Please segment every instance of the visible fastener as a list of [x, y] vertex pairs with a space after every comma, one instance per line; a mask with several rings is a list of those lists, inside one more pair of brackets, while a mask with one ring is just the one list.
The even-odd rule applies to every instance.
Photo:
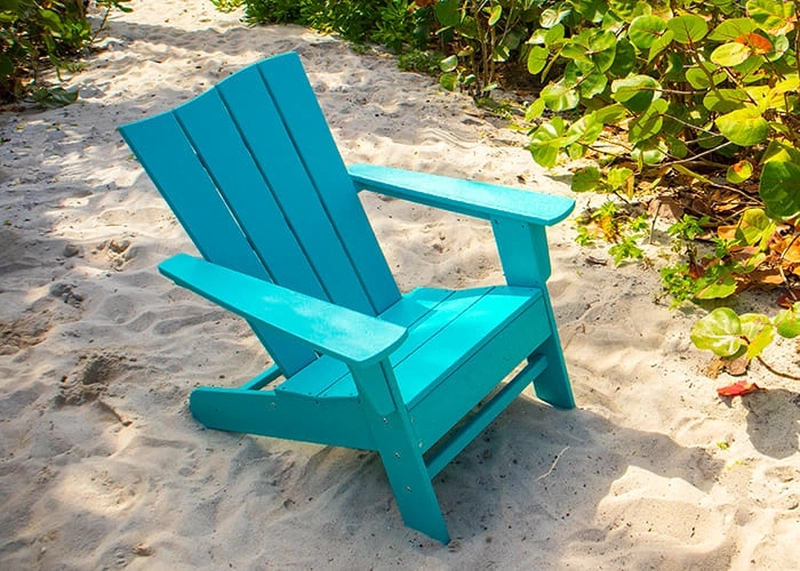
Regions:
[[276, 406], [277, 405], [273, 402], [271, 402], [270, 405], [271, 408], [275, 408]]
[[406, 486], [406, 491], [410, 493], [412, 491], [410, 486]]
[[384, 418], [382, 419], [384, 424], [388, 424], [388, 419], [386, 417], [382, 417]]
[[400, 456], [401, 456], [399, 452], [395, 452], [394, 455], [396, 458], [400, 458]]

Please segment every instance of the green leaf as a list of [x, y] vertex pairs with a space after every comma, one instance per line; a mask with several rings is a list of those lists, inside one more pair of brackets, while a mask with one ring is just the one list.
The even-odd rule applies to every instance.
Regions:
[[708, 27], [705, 19], [700, 16], [693, 14], [688, 14], [671, 19], [667, 24], [667, 28], [674, 33], [674, 40], [682, 44], [696, 43], [703, 39], [708, 32]]
[[543, 99], [537, 97], [528, 107], [526, 111], [525, 118], [526, 123], [532, 123], [533, 121], [541, 116], [545, 109], [545, 103]]
[[458, 58], [455, 54], [442, 59], [440, 63], [440, 68], [443, 72], [448, 73], [454, 71], [458, 66]]
[[667, 25], [660, 17], [648, 15], [649, 16], [640, 16], [634, 19], [629, 26], [628, 37], [633, 44], [638, 48], [642, 50], [649, 50], [654, 41], [667, 29]]
[[700, 300], [721, 299], [729, 297], [736, 292], [737, 285], [732, 275], [728, 274], [720, 278], [715, 277], [702, 279], [698, 280], [698, 290], [695, 295], [696, 299]]
[[555, 166], [558, 156], [559, 150], [563, 147], [564, 122], [562, 118], [557, 116], [542, 125], [533, 132], [530, 141], [529, 149], [534, 160], [540, 165], [548, 168]]
[[750, 98], [746, 92], [740, 89], [716, 89], [708, 92], [703, 99], [703, 106], [710, 111], [718, 113], [728, 113], [734, 110], [743, 108], [750, 102]]
[[444, 88], [449, 91], [454, 91], [458, 83], [459, 74], [451, 73], [446, 73], [440, 77], [440, 85]]
[[795, 5], [791, 2], [786, 2], [770, 0], [748, 0], [746, 4], [747, 11], [749, 15], [761, 29], [772, 35], [781, 35], [786, 34], [793, 30], [795, 26]]
[[544, 87], [540, 93], [540, 97], [544, 100], [547, 106], [554, 111], [563, 111], [576, 108], [580, 100], [578, 92], [574, 89], [565, 85], [563, 80], [556, 83], [551, 83]]
[[742, 160], [728, 167], [726, 174], [726, 180], [733, 184], [740, 184], [749, 179], [753, 172], [753, 166], [748, 160]]
[[745, 44], [737, 42], [730, 42], [719, 46], [710, 54], [710, 60], [718, 65], [726, 67], [732, 67], [742, 63], [752, 54], [752, 50]]
[[758, 356], [774, 339], [774, 329], [770, 320], [766, 315], [749, 313], [740, 316], [740, 320], [742, 332], [747, 341], [747, 358], [752, 359]]
[[690, 338], [696, 347], [702, 350], [709, 350], [721, 357], [729, 357], [735, 355], [746, 345], [746, 341], [742, 338], [742, 329], [739, 317], [732, 309], [722, 307], [714, 309], [711, 313], [700, 320], [692, 327]]
[[636, 52], [634, 46], [626, 38], [621, 38], [616, 45], [614, 61], [608, 71], [611, 75], [618, 77], [623, 77], [628, 75], [636, 66]]
[[800, 214], [800, 163], [788, 161], [771, 160], [764, 165], [762, 170], [759, 189], [759, 194], [765, 205], [770, 216], [781, 219], [788, 219]]
[[541, 46], [533, 46], [528, 53], [527, 66], [529, 73], [533, 75], [540, 73], [544, 68], [546, 66], [549, 55], [549, 51]]
[[[666, 159], [668, 149], [665, 142], [652, 138], [636, 144], [631, 152], [631, 157], [641, 165], [652, 165], [657, 164]], [[675, 165], [676, 170], [680, 165]]]
[[620, 104], [614, 104], [603, 107], [592, 113], [594, 120], [604, 125], [613, 125], [617, 124], [627, 117], [627, 112], [624, 106]]
[[580, 83], [579, 87], [581, 95], [586, 99], [590, 99], [602, 93], [605, 89], [609, 80], [606, 75], [599, 72], [595, 72], [584, 77]]
[[561, 43], [564, 39], [565, 35], [565, 27], [561, 24], [557, 24], [548, 30], [547, 29], [544, 37], [544, 42], [545, 46], [550, 47], [554, 46]]
[[705, 62], [701, 62], [697, 67], [693, 67], [686, 70], [686, 78], [693, 88], [701, 90], [710, 88], [712, 83], [717, 85], [726, 79], [727, 76], [724, 71], [719, 70], [714, 66], [712, 66]]
[[651, 44], [648, 56], [648, 62], [651, 62], [660, 53], [670, 45], [674, 37], [674, 34], [672, 30], [667, 30]]
[[434, 10], [437, 18], [440, 24], [445, 27], [457, 27], [461, 22], [460, 0], [440, 0], [434, 4]]
[[779, 335], [786, 338], [794, 338], [800, 335], [800, 302], [794, 303], [792, 307], [782, 311], [777, 314], [774, 320], [774, 324]]
[[725, 138], [734, 143], [741, 146], [752, 146], [765, 141], [769, 133], [769, 124], [758, 109], [752, 106], [748, 106], [730, 112], [716, 118], [715, 124]]
[[589, 49], [593, 52], [597, 53], [612, 49], [616, 46], [617, 38], [615, 34], [609, 31], [598, 31], [591, 35], [588, 44]]
[[609, 0], [608, 4], [610, 10], [624, 20], [626, 20], [633, 15], [636, 4], [636, 0]]
[[596, 167], [590, 166], [576, 170], [572, 177], [571, 188], [574, 192], [596, 191], [603, 187], [603, 177], [602, 172]]
[[603, 124], [597, 121], [594, 116], [591, 114], [581, 118], [570, 125], [565, 136], [565, 144], [571, 144], [579, 141], [586, 145], [594, 143], [603, 131]]
[[776, 224], [761, 208], [750, 208], [744, 212], [736, 229], [735, 234], [735, 238], [741, 242], [749, 246], [753, 246], [758, 245], [760, 249], [765, 250], [776, 229]]
[[77, 100], [79, 93], [77, 89], [69, 91], [59, 87], [49, 89], [45, 88], [36, 88], [31, 92], [31, 96], [41, 107], [48, 108], [55, 108], [67, 105]]
[[628, 195], [633, 188], [634, 174], [631, 169], [624, 167], [614, 167], [609, 170], [607, 176], [607, 183], [611, 191], [623, 190]]
[[488, 23], [489, 26], [494, 26], [500, 19], [502, 15], [503, 10], [502, 5], [498, 4], [491, 9], [489, 18]]
[[652, 102], [658, 97], [660, 97], [660, 85], [658, 81], [651, 77], [646, 75], [632, 75], [625, 78], [615, 80], [611, 85], [612, 98], [621, 103], [630, 110], [634, 112], [642, 112], [649, 107]]
[[38, 14], [45, 24], [47, 28], [51, 31], [57, 32], [61, 31], [62, 23], [61, 19], [57, 13], [51, 10], [47, 9], [41, 9]]
[[552, 8], [548, 8], [543, 11], [540, 18], [540, 25], [544, 28], [548, 29], [553, 27], [558, 24], [568, 16], [571, 12], [571, 8], [563, 6], [557, 10]]
[[722, 22], [709, 34], [708, 39], [713, 41], [726, 42], [734, 41], [741, 36], [745, 36], [756, 29], [756, 25], [755, 21], [749, 18], [733, 18]]
[[668, 106], [668, 101], [661, 99], [656, 99], [646, 111], [631, 121], [629, 127], [628, 138], [631, 143], [637, 143], [653, 137], [660, 132], [663, 125], [663, 115], [666, 111]]

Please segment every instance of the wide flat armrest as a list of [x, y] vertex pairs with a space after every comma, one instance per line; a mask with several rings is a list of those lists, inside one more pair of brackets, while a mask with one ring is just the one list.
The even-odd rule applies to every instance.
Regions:
[[247, 319], [255, 320], [308, 344], [320, 352], [337, 358], [351, 365], [370, 365], [388, 356], [407, 336], [407, 330], [403, 327], [296, 292], [185, 254], [179, 254], [160, 264], [160, 272], [180, 285]]
[[350, 167], [348, 171], [357, 188], [371, 191], [483, 219], [503, 218], [546, 226], [562, 221], [571, 213], [576, 203], [572, 199], [502, 186], [367, 164], [357, 164]]

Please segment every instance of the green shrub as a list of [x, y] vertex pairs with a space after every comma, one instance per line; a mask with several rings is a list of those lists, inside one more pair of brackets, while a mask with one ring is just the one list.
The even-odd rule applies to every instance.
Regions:
[[242, 0], [245, 5], [245, 21], [250, 24], [289, 23], [304, 25], [325, 33], [335, 32], [347, 40], [356, 43], [374, 42], [383, 45], [398, 53], [404, 49], [424, 49], [430, 41], [433, 18], [432, 9], [419, 8], [406, 0], [386, 0], [379, 2], [372, 0]]
[[[73, 59], [93, 42], [95, 35], [87, 18], [85, 5], [82, 0], [0, 0], [0, 93], [0, 101], [14, 101], [30, 95], [42, 104], [58, 104], [74, 100], [76, 94], [70, 94], [58, 88], [48, 89], [41, 85], [41, 72], [45, 66], [54, 66], [57, 71], [70, 68]], [[98, 0], [98, 6], [106, 8], [106, 16], [113, 7], [128, 12], [123, 3], [129, 0]]]

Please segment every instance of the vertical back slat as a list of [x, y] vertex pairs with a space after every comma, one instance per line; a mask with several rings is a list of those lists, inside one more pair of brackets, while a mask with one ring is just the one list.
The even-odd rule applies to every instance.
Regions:
[[176, 109], [175, 113], [187, 136], [215, 182], [218, 190], [233, 213], [255, 251], [264, 262], [275, 283], [321, 299], [327, 299], [327, 295], [306, 255], [300, 247], [271, 191], [250, 154], [216, 90], [211, 90]]
[[[217, 87], [261, 171], [283, 212], [294, 235], [303, 248], [331, 302], [359, 311], [374, 315], [375, 309], [321, 201], [274, 105], [257, 69], [251, 68], [240, 71]], [[225, 192], [229, 192], [227, 185], [221, 185]]]
[[257, 65], [303, 164], [324, 207], [369, 297], [376, 313], [381, 313], [400, 298], [399, 291], [376, 240], [326, 122], [297, 54], [288, 53], [262, 61]]
[[[203, 257], [210, 261], [261, 279], [273, 281], [220, 196], [214, 183], [201, 163], [172, 113], [166, 113], [119, 128], [121, 133]], [[315, 359], [315, 353], [292, 340], [252, 321], [250, 325], [285, 375], [289, 376]]]

